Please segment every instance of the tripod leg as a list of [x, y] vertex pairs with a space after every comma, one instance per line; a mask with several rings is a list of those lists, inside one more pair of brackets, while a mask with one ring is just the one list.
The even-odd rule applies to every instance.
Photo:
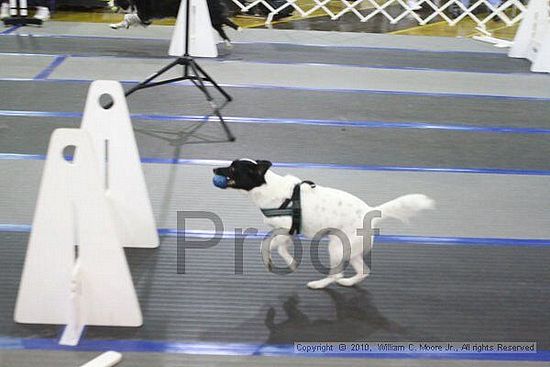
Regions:
[[232, 142], [236, 140], [236, 139], [227, 125], [223, 118], [223, 117], [219, 111], [220, 110], [216, 108], [214, 111], [215, 114], [218, 118], [221, 125], [225, 132], [228, 139], [228, 140]]
[[218, 118], [222, 127], [224, 130], [229, 141], [235, 141], [235, 138], [224, 120], [220, 112], [218, 107], [215, 103], [212, 97], [208, 91], [202, 79], [199, 74], [198, 70], [198, 66], [195, 62], [190, 62], [189, 65], [193, 71], [196, 79], [192, 79], [195, 84], [203, 93], [212, 107], [215, 114]]
[[[181, 63], [181, 59], [177, 59], [172, 62], [157, 72], [153, 74], [143, 81], [132, 87], [125, 92], [126, 97], [130, 95], [136, 91], [147, 87], [148, 83], [149, 83], [156, 78], [160, 76], [175, 66]], [[113, 102], [110, 102], [102, 106], [104, 109], [108, 109], [113, 106]]]
[[195, 66], [202, 75], [220, 92], [227, 100], [228, 101], [232, 101], [232, 97], [215, 82], [197, 63], [194, 63]]
[[189, 78], [189, 62], [190, 61], [186, 60], [183, 66], [184, 68], [184, 72], [183, 74], [184, 78]]
[[138, 90], [141, 89], [150, 82], [156, 78], [160, 76], [175, 66], [181, 63], [181, 59], [176, 59], [171, 63], [161, 69], [147, 78], [143, 81], [133, 87], [129, 89], [125, 92], [125, 96], [128, 96]]
[[194, 62], [190, 61], [189, 66], [193, 72], [195, 77], [191, 76], [190, 77], [191, 81], [203, 92], [213, 108], [217, 109], [217, 107], [214, 102], [212, 97], [205, 85], [203, 81], [203, 79], [200, 75], [198, 71], [197, 66]]

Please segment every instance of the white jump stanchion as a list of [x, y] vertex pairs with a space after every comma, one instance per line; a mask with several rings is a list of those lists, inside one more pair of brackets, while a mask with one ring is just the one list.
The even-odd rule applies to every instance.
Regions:
[[[88, 131], [92, 139], [99, 164], [99, 177], [106, 187], [106, 195], [110, 203], [120, 239], [124, 247], [154, 248], [159, 246], [159, 240], [154, 217], [142, 169], [138, 150], [123, 89], [119, 82], [113, 81], [94, 81], [89, 88], [81, 129]], [[111, 107], [107, 109], [103, 108], [99, 98], [104, 95], [112, 97]]]
[[531, 71], [536, 72], [545, 72], [550, 73], [550, 0], [531, 0], [515, 37], [514, 42], [509, 52], [509, 56], [515, 58], [524, 58], [528, 59], [532, 62]]
[[[171, 56], [180, 57], [185, 56], [186, 42], [189, 42], [188, 55], [196, 57], [217, 57], [218, 55], [214, 31], [212, 27], [206, 0], [182, 0], [180, 4], [178, 15], [172, 36], [168, 54]], [[190, 2], [189, 7], [190, 11], [189, 18], [187, 15], [187, 1]], [[185, 27], [188, 20], [189, 22], [189, 28]], [[188, 28], [189, 34], [186, 38], [186, 31]]]
[[[17, 323], [42, 324], [67, 324], [65, 332], [61, 339], [60, 344], [74, 345], [78, 343], [84, 325], [137, 327], [142, 325], [142, 315], [122, 245], [118, 236], [112, 210], [105, 194], [105, 187], [99, 173], [99, 164], [90, 133], [81, 129], [58, 129], [52, 134], [41, 183], [15, 309], [14, 318]], [[67, 161], [63, 155], [65, 147], [75, 146], [75, 154], [72, 162]]]

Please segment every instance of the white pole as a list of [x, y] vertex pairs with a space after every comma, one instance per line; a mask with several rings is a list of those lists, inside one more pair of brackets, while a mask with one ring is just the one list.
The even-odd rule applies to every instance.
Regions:
[[27, 0], [19, 0], [19, 10], [20, 16], [26, 17], [28, 14], [27, 4]]
[[13, 17], [18, 15], [18, 4], [17, 0], [10, 0], [10, 16], [12, 16]]

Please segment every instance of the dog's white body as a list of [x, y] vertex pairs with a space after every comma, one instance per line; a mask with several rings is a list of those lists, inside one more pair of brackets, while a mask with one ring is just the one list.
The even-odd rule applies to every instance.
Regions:
[[[308, 283], [308, 287], [316, 289], [323, 288], [334, 282], [346, 286], [352, 286], [367, 277], [370, 271], [363, 261], [363, 254], [371, 250], [372, 242], [370, 238], [365, 238], [359, 230], [364, 229], [363, 221], [368, 212], [379, 210], [382, 216], [372, 221], [374, 227], [385, 218], [395, 218], [405, 222], [412, 216], [420, 210], [433, 208], [434, 204], [433, 200], [422, 194], [405, 195], [376, 207], [371, 207], [355, 196], [343, 191], [318, 185], [313, 188], [304, 183], [301, 187], [302, 224], [301, 233], [307, 237], [311, 238], [322, 233], [326, 235], [329, 239], [328, 247], [330, 259], [330, 265], [333, 270], [326, 278]], [[263, 209], [278, 208], [284, 200], [291, 197], [294, 186], [302, 181], [298, 178], [293, 176], [280, 176], [269, 170], [265, 175], [266, 183], [249, 191], [249, 196], [258, 207]], [[291, 268], [296, 267], [288, 248], [292, 242], [292, 235], [284, 236], [279, 234], [285, 230], [287, 234], [293, 222], [289, 215], [279, 217], [266, 217], [264, 222], [276, 230], [277, 236], [271, 238], [269, 252], [275, 248], [285, 261]], [[349, 278], [343, 278], [343, 274], [337, 267], [347, 256], [357, 274]], [[346, 253], [337, 232], [344, 235], [349, 241], [351, 251]], [[270, 256], [267, 261], [271, 261]]]

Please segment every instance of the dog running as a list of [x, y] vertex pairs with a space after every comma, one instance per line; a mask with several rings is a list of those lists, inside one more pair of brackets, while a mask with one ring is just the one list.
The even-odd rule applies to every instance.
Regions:
[[[167, 17], [177, 17], [180, 4], [180, 0], [111, 0], [111, 7], [115, 10], [119, 12], [125, 13], [124, 19], [119, 23], [109, 24], [112, 29], [128, 28], [139, 25], [146, 27], [150, 25], [155, 18], [159, 19]], [[225, 0], [207, 0], [207, 4], [210, 16], [211, 24], [223, 40], [226, 48], [232, 48], [231, 41], [224, 29], [224, 25], [239, 31], [243, 30], [229, 18], [229, 10]]]
[[[320, 233], [327, 237], [331, 271], [328, 276], [319, 280], [309, 282], [307, 286], [312, 289], [322, 289], [333, 283], [345, 286], [352, 286], [360, 282], [369, 275], [370, 270], [364, 262], [363, 257], [373, 247], [370, 240], [368, 248], [364, 248], [364, 237], [359, 234], [357, 230], [363, 228], [365, 216], [374, 211], [380, 211], [381, 216], [374, 221], [374, 226], [388, 218], [394, 218], [406, 223], [413, 216], [423, 210], [434, 208], [435, 202], [424, 194], [411, 194], [402, 196], [373, 208], [352, 194], [336, 189], [317, 185], [309, 181], [304, 181], [291, 175], [281, 176], [271, 170], [272, 162], [265, 160], [239, 159], [234, 161], [227, 167], [214, 168], [214, 185], [220, 188], [236, 189], [246, 193], [263, 214], [265, 223], [273, 228], [277, 234], [270, 239], [267, 263], [271, 265], [271, 251], [276, 249], [292, 271], [296, 269], [296, 263], [289, 251], [293, 235], [300, 234], [312, 238]], [[348, 278], [343, 278], [343, 273], [339, 266], [347, 259], [357, 274]], [[348, 239], [350, 250], [346, 255], [340, 238], [342, 234]]]

